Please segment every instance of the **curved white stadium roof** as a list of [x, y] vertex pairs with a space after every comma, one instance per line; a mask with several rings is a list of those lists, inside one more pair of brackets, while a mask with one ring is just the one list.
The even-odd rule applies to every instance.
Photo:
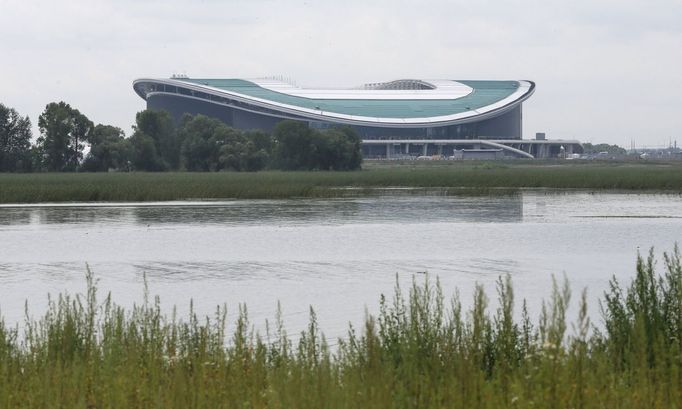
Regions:
[[337, 122], [357, 125], [391, 127], [416, 127], [449, 125], [477, 121], [499, 115], [515, 107], [532, 95], [535, 85], [530, 81], [465, 81], [443, 80], [400, 80], [382, 83], [368, 84], [361, 87], [346, 89], [316, 88], [302, 88], [280, 80], [266, 79], [204, 79], [174, 78], [170, 79], [139, 79], [133, 83], [135, 91], [144, 99], [157, 94], [172, 94], [192, 98], [197, 98], [239, 109], [251, 110], [244, 107], [245, 103], [254, 110], [265, 109], [272, 112], [264, 114], [277, 116], [277, 111], [283, 115], [294, 115], [312, 120]]
[[362, 88], [339, 89], [326, 88], [318, 89], [298, 87], [292, 84], [278, 80], [264, 79], [251, 79], [250, 81], [263, 88], [273, 91], [299, 97], [318, 99], [354, 99], [377, 100], [407, 100], [456, 99], [464, 97], [472, 93], [474, 88], [452, 80], [422, 80], [421, 83], [431, 85], [432, 89], [410, 89], [406, 87], [402, 89], [382, 89], [378, 87], [370, 88], [369, 84]]

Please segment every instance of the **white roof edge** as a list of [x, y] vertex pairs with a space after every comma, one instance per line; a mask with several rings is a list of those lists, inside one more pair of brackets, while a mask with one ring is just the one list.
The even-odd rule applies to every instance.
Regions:
[[499, 113], [503, 113], [521, 103], [531, 96], [534, 91], [532, 81], [518, 80], [519, 86], [514, 92], [505, 98], [493, 104], [478, 109], [450, 115], [431, 117], [409, 118], [394, 118], [358, 116], [329, 112], [322, 110], [310, 109], [250, 96], [233, 91], [229, 91], [205, 85], [192, 83], [174, 79], [163, 79], [141, 78], [133, 81], [133, 86], [143, 82], [154, 82], [183, 87], [202, 92], [209, 92], [218, 96], [228, 96], [239, 101], [270, 109], [278, 109], [291, 114], [303, 116], [312, 120], [325, 121], [334, 121], [348, 124], [369, 126], [402, 127], [444, 126], [480, 120], [495, 116]]

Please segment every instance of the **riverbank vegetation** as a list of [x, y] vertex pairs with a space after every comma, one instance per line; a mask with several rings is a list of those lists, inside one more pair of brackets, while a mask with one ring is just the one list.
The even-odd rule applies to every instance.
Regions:
[[[588, 316], [585, 292], [574, 298], [566, 283], [555, 282], [537, 320], [528, 316], [525, 302], [517, 302], [509, 276], [500, 278], [497, 284], [497, 308], [491, 311], [483, 288], [476, 288], [471, 307], [463, 306], [457, 295], [446, 299], [437, 282], [417, 280], [406, 293], [397, 285], [393, 297], [381, 297], [379, 316], [368, 316], [362, 327], [349, 329], [348, 335], [331, 348], [319, 329], [312, 308], [308, 329], [293, 342], [279, 318], [262, 335], [252, 332], [245, 306], [230, 318], [220, 306], [213, 317], [203, 319], [191, 313], [185, 321], [162, 313], [159, 299], [149, 299], [127, 311], [108, 297], [100, 299], [91, 274], [87, 274], [87, 294], [80, 296], [61, 295], [52, 299], [45, 314], [37, 320], [27, 318], [21, 333], [16, 328], [0, 322], [0, 408], [82, 407], [87, 408], [399, 408], [678, 408], [682, 399], [682, 269], [679, 250], [664, 257], [663, 273], [657, 277], [653, 255], [637, 261], [635, 278], [626, 287], [614, 280], [601, 302], [602, 321], [594, 326]], [[575, 298], [579, 309], [575, 319], [567, 319], [568, 303]]]
[[258, 131], [242, 131], [229, 127], [219, 120], [201, 115], [185, 114], [177, 125], [167, 111], [145, 110], [137, 113], [132, 136], [128, 139], [120, 128], [101, 124], [96, 125], [78, 110], [63, 102], [48, 104], [38, 120], [40, 134], [35, 144], [31, 144], [31, 123], [28, 117], [21, 117], [15, 110], [0, 104], [0, 172], [52, 172], [161, 171], [256, 171], [264, 169], [301, 170], [351, 170], [360, 168], [361, 159], [360, 138], [351, 127], [343, 127], [321, 130], [310, 128], [306, 122], [282, 121], [269, 133]]
[[678, 194], [682, 192], [682, 164], [656, 165], [618, 165], [608, 164], [564, 165], [530, 164], [526, 162], [484, 163], [456, 163], [436, 163], [394, 166], [390, 164], [368, 165], [368, 170], [348, 172], [286, 172], [278, 171], [248, 172], [194, 172], [66, 173], [0, 174], [0, 203], [78, 202], [101, 201], [151, 201], [205, 199], [220, 199], [322, 197], [338, 197], [367, 194], [387, 188], [408, 188], [407, 193], [463, 194], [474, 193], [493, 194], [523, 188], [647, 191], [660, 191]]

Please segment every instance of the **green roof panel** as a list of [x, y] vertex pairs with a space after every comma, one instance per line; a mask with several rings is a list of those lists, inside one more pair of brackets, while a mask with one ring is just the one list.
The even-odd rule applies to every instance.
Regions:
[[463, 97], [456, 99], [403, 99], [399, 100], [383, 99], [317, 99], [291, 95], [264, 88], [250, 81], [239, 79], [192, 79], [184, 78], [178, 80], [184, 82], [211, 87], [230, 92], [238, 93], [246, 96], [313, 110], [320, 110], [339, 114], [368, 117], [387, 118], [415, 118], [443, 116], [467, 112], [491, 105], [510, 96], [518, 89], [519, 85], [518, 81], [480, 81], [456, 80], [472, 88], [473, 92]]

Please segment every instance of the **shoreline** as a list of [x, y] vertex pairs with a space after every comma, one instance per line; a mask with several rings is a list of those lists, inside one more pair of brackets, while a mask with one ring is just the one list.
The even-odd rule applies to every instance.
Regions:
[[0, 203], [133, 202], [192, 200], [325, 198], [372, 195], [378, 192], [401, 192], [409, 194], [507, 194], [523, 189], [682, 194], [682, 163], [630, 164], [531, 164], [523, 162], [473, 162], [438, 166], [430, 164], [386, 166], [369, 163], [360, 171], [338, 172], [305, 171], [293, 172], [278, 171], [197, 173], [193, 172], [151, 173], [46, 173], [0, 174]]

